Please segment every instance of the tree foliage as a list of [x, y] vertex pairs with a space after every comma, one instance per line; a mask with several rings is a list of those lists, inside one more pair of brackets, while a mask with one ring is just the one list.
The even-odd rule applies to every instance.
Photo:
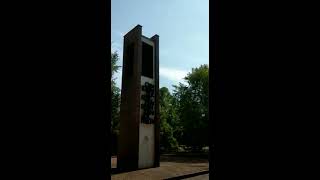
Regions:
[[117, 145], [119, 132], [120, 120], [120, 100], [121, 96], [120, 95], [120, 91], [119, 87], [116, 86], [116, 81], [115, 83], [116, 78], [114, 77], [115, 73], [119, 71], [120, 66], [117, 66], [117, 62], [119, 61], [119, 57], [117, 52], [115, 51], [116, 52], [111, 52], [111, 151], [112, 155], [116, 155], [117, 151]]
[[166, 149], [164, 150], [173, 150], [177, 149], [178, 145], [178, 143], [175, 137], [174, 136], [174, 131], [176, 126], [177, 118], [175, 107], [173, 104], [173, 98], [169, 91], [167, 87], [161, 87], [159, 91], [160, 98], [159, 102], [160, 110], [160, 145]]
[[[195, 68], [184, 78], [187, 83], [185, 84], [179, 83], [179, 85], [175, 86], [172, 95], [166, 87], [159, 88], [160, 124], [160, 146], [164, 148], [167, 151], [176, 151], [179, 145], [183, 145], [191, 147], [195, 150], [198, 150], [202, 147], [208, 145], [208, 116], [209, 82], [209, 69], [208, 65], [202, 65], [199, 67]], [[117, 137], [119, 134], [119, 127], [120, 95], [120, 89], [116, 86], [114, 74], [119, 70], [120, 66], [116, 66], [119, 59], [117, 52], [111, 52], [111, 67], [112, 77], [111, 81], [112, 111], [111, 132], [113, 137], [112, 139], [113, 143], [117, 142]], [[116, 149], [116, 144], [112, 146]]]
[[202, 65], [197, 68], [193, 68], [191, 72], [184, 78], [187, 82], [188, 86], [181, 83], [177, 86], [175, 86], [174, 95], [177, 100], [177, 109], [178, 115], [182, 125], [182, 132], [181, 136], [178, 136], [178, 142], [193, 147], [195, 151], [208, 144], [208, 115], [209, 83], [209, 69], [208, 65]]
[[119, 116], [120, 98], [120, 89], [116, 85], [114, 74], [119, 71], [120, 66], [117, 66], [117, 62], [119, 61], [119, 57], [117, 52], [116, 51], [111, 53], [111, 70], [112, 74], [111, 85], [111, 105], [112, 109], [111, 116], [111, 132], [117, 134], [119, 133]]
[[184, 145], [190, 147], [194, 150], [200, 150], [201, 147], [208, 145], [208, 116], [209, 82], [209, 69], [208, 65], [202, 65], [197, 68], [193, 68], [191, 72], [184, 78], [187, 83], [185, 84], [180, 83], [176, 86], [174, 86], [174, 93], [171, 95], [167, 87], [163, 87], [159, 90], [160, 98], [160, 144], [167, 150], [176, 150], [179, 145]]

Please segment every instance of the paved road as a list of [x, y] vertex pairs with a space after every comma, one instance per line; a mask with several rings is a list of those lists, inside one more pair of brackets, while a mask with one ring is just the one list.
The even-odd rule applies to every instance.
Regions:
[[209, 180], [209, 174], [204, 174], [206, 175], [201, 175], [189, 178], [185, 178], [184, 180]]
[[[170, 157], [162, 156], [161, 158], [160, 167], [140, 170], [123, 173], [111, 175], [111, 180], [124, 180], [128, 179], [136, 180], [134, 179], [141, 180], [164, 179], [189, 175], [201, 172], [207, 172], [209, 169], [209, 164], [207, 159], [192, 158], [188, 157], [189, 158], [181, 157]], [[185, 178], [191, 180], [209, 180], [209, 174], [207, 173], [187, 178]], [[116, 159], [115, 156], [112, 160], [112, 167], [116, 167]]]

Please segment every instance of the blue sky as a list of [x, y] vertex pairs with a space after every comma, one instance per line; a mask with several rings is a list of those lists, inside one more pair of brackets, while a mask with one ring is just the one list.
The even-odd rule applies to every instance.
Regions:
[[[195, 67], [198, 67], [202, 64], [209, 64], [209, 0], [111, 0], [111, 29], [112, 51], [118, 51], [120, 58], [119, 65], [122, 65], [123, 36], [139, 23], [142, 27], [142, 34], [148, 37], [158, 33], [159, 39], [160, 87], [166, 86], [172, 92], [172, 85], [176, 85], [184, 82], [182, 78]], [[117, 86], [121, 88], [121, 76], [122, 70], [115, 74]]]

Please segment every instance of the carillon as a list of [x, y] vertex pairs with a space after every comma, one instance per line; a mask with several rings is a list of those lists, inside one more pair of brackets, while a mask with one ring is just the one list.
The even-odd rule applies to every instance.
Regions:
[[120, 113], [120, 135], [119, 135], [117, 163], [119, 170], [134, 170], [144, 168], [158, 167], [160, 158], [159, 149], [159, 136], [160, 130], [159, 107], [159, 35], [154, 35], [153, 37], [149, 38], [142, 35], [142, 26], [138, 25], [127, 33], [124, 37], [122, 83]]

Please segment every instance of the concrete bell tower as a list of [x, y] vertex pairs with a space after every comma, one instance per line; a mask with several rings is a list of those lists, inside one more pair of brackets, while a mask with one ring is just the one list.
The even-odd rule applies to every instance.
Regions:
[[158, 167], [160, 155], [159, 152], [159, 134], [160, 130], [159, 107], [159, 35], [154, 35], [153, 37], [149, 38], [142, 35], [142, 26], [138, 25], [124, 36], [123, 62], [121, 98], [120, 115], [120, 131], [118, 151], [118, 161], [117, 165], [120, 170], [133, 170], [145, 168]]

